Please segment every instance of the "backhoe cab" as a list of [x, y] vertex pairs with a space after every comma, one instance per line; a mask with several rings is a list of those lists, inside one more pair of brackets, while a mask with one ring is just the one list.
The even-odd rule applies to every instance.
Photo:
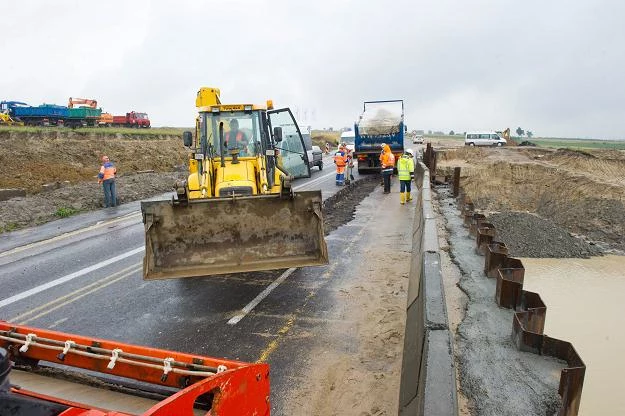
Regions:
[[144, 259], [144, 278], [150, 279], [185, 277], [325, 264], [329, 261], [323, 234], [322, 201], [320, 191], [292, 192], [292, 179], [311, 176], [303, 140], [296, 122], [288, 108], [273, 110], [271, 100], [266, 107], [249, 104], [221, 105], [218, 88], [202, 88], [195, 102], [199, 112], [196, 122], [195, 140], [191, 132], [183, 133], [183, 144], [191, 149], [188, 180], [175, 185], [177, 197], [170, 201], [141, 202], [146, 232], [146, 255]]

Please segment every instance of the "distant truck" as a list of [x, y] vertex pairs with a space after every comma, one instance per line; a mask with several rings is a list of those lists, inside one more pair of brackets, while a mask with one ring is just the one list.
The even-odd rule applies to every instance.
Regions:
[[126, 115], [117, 116], [113, 116], [110, 125], [114, 127], [144, 128], [150, 128], [150, 121], [147, 114], [133, 111], [132, 112], [126, 113]]
[[[0, 104], [0, 111], [8, 115], [13, 119], [14, 123], [35, 126], [54, 126], [79, 127], [96, 126], [102, 110], [98, 108], [88, 106], [74, 107], [73, 105], [69, 107], [51, 104], [44, 104], [37, 106], [31, 106], [25, 103], [14, 101], [2, 101]], [[70, 97], [70, 105], [72, 102]], [[95, 103], [95, 101], [89, 100]]]
[[370, 101], [364, 102], [362, 114], [354, 127], [354, 159], [358, 161], [358, 173], [381, 172], [379, 157], [384, 143], [388, 144], [397, 161], [403, 153], [405, 128], [404, 123], [404, 105], [403, 100], [384, 100], [382, 101]]

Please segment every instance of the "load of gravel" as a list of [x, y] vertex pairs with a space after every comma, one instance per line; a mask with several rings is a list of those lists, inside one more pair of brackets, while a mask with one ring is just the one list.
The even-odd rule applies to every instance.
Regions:
[[551, 221], [529, 213], [521, 212], [502, 212], [489, 215], [488, 220], [497, 228], [495, 240], [504, 242], [508, 248], [510, 256], [538, 258], [587, 258], [591, 256], [601, 255], [601, 249], [579, 238], [572, 235], [564, 229]]
[[384, 108], [380, 108], [374, 112], [368, 111], [363, 114], [358, 124], [360, 134], [367, 135], [387, 135], [399, 133], [402, 118], [401, 114], [396, 114]]

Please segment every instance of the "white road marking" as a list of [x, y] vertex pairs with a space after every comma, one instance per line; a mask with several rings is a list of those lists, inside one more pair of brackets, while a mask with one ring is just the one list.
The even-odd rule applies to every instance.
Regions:
[[91, 272], [109, 265], [144, 251], [144, 247], [139, 247], [125, 253], [103, 261], [52, 281], [35, 287], [0, 301], [0, 308], [6, 306], [34, 295], [51, 288], [67, 282]]
[[279, 285], [291, 274], [297, 269], [295, 268], [289, 268], [273, 282], [266, 288], [255, 298], [242, 309], [240, 313], [231, 318], [227, 323], [231, 325], [236, 325], [240, 321], [248, 314], [266, 297]]
[[101, 221], [98, 222], [94, 225], [83, 228], [56, 236], [51, 238], [28, 244], [11, 249], [0, 253], [0, 257], [3, 257], [21, 252], [27, 250], [68, 238], [89, 231], [108, 226], [112, 224], [126, 220], [133, 219], [133, 217], [142, 215], [139, 213], [132, 213], [111, 220]]

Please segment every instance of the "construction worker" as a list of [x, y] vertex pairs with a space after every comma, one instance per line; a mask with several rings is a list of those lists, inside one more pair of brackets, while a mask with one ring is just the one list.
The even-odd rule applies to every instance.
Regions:
[[116, 195], [115, 177], [116, 173], [116, 168], [105, 154], [102, 158], [102, 165], [99, 172], [98, 177], [98, 183], [102, 184], [104, 195], [105, 207], [115, 207], [117, 202]]
[[353, 162], [353, 156], [352, 151], [348, 148], [346, 143], [344, 142], [343, 141], [342, 146], [346, 153], [346, 162], [345, 183], [348, 184], [355, 179], [352, 173], [354, 165]]
[[[248, 141], [247, 137], [243, 131], [239, 130], [239, 123], [237, 119], [233, 119], [229, 121], [230, 130], [224, 134], [224, 144], [226, 149], [228, 150], [237, 148], [241, 149], [245, 149], [247, 145]], [[234, 140], [229, 140], [232, 138]]]
[[397, 166], [398, 176], [400, 183], [400, 202], [402, 205], [412, 200], [411, 195], [411, 182], [414, 177], [414, 157], [412, 149], [406, 149], [404, 153], [398, 161]]
[[336, 186], [343, 186], [345, 181], [345, 168], [347, 164], [347, 156], [346, 149], [341, 146], [337, 151], [334, 156], [334, 162], [336, 165]]
[[383, 177], [384, 189], [384, 194], [390, 193], [391, 182], [391, 178], [395, 165], [395, 158], [388, 144], [383, 144], [383, 152], [380, 157], [381, 168], [381, 172]]

